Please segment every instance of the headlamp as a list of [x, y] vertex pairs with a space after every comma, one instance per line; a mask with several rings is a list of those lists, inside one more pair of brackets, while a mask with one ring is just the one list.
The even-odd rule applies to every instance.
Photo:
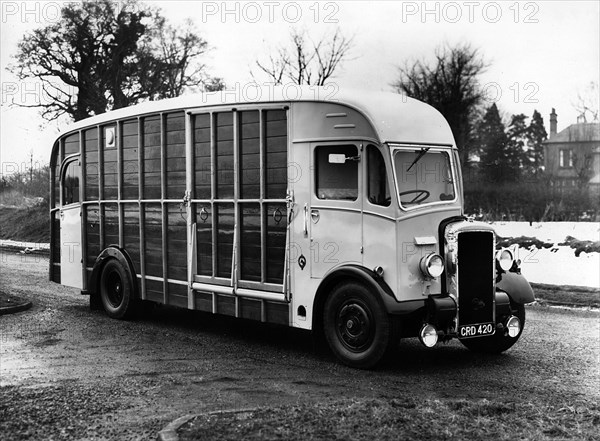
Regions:
[[429, 278], [437, 278], [443, 273], [444, 269], [444, 262], [441, 256], [435, 253], [431, 253], [421, 259], [419, 266], [421, 271], [423, 275]]
[[507, 249], [504, 249], [497, 252], [496, 257], [498, 264], [503, 271], [508, 271], [513, 265], [514, 261], [514, 257], [511, 251]]

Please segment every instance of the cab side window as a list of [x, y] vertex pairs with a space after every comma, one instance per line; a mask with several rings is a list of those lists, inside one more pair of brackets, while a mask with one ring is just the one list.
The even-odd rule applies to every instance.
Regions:
[[319, 199], [336, 200], [348, 200], [353, 201], [358, 199], [358, 167], [359, 161], [358, 150], [355, 145], [342, 145], [340, 146], [318, 146], [315, 150], [316, 168], [315, 172], [316, 180], [316, 195]]
[[71, 161], [67, 166], [64, 172], [62, 185], [63, 189], [63, 205], [66, 205], [79, 202], [79, 185], [80, 167], [78, 161]]
[[383, 206], [389, 206], [391, 202], [390, 192], [388, 182], [384, 158], [378, 148], [373, 145], [368, 145], [367, 150], [367, 196], [368, 200], [371, 204]]

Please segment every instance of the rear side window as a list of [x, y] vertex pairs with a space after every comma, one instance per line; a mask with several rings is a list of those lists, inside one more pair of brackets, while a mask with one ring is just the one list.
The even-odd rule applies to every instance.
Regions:
[[79, 185], [80, 168], [79, 161], [72, 161], [67, 165], [63, 174], [62, 186], [63, 190], [63, 205], [66, 205], [79, 202]]
[[353, 145], [343, 145], [341, 146], [319, 146], [315, 149], [316, 169], [316, 195], [318, 199], [337, 200], [356, 200], [358, 197], [358, 168], [359, 160], [357, 147]]
[[389, 206], [391, 202], [390, 194], [384, 158], [378, 148], [370, 144], [367, 148], [367, 165], [368, 169], [367, 174], [368, 185], [367, 188], [368, 200], [371, 204], [383, 206]]

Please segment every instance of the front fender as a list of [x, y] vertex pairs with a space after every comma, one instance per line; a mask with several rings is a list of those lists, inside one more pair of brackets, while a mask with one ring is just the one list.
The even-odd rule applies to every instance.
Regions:
[[501, 278], [496, 284], [497, 288], [507, 293], [512, 301], [518, 304], [527, 304], [535, 301], [534, 293], [528, 281], [520, 274], [512, 272], [501, 273]]
[[401, 302], [397, 301], [392, 290], [386, 282], [373, 271], [367, 268], [354, 264], [339, 267], [327, 274], [321, 283], [317, 292], [317, 298], [321, 297], [321, 294], [326, 294], [333, 286], [341, 281], [349, 279], [353, 279], [363, 283], [380, 299], [389, 314], [406, 314], [425, 306], [425, 300], [417, 300]]

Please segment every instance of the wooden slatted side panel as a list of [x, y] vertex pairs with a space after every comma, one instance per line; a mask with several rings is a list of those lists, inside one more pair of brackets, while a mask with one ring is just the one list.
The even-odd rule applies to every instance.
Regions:
[[261, 212], [259, 203], [244, 203], [240, 205], [240, 279], [252, 281], [261, 282]]
[[213, 276], [213, 217], [210, 203], [200, 203], [195, 206], [196, 212], [196, 228], [197, 250], [197, 274], [204, 276]]
[[102, 251], [100, 247], [100, 209], [98, 205], [94, 204], [86, 204], [84, 206], [86, 222], [85, 226], [86, 238], [86, 263], [85, 261], [86, 268], [92, 268], [97, 257], [100, 253]]
[[216, 255], [213, 257], [216, 269], [215, 274], [216, 277], [226, 278], [230, 279], [232, 274], [233, 243], [234, 239], [235, 212], [233, 203], [215, 203], [214, 206], [216, 225], [215, 227], [216, 231], [213, 235], [216, 239]]
[[285, 199], [287, 188], [287, 120], [286, 110], [268, 110], [264, 112], [265, 114], [265, 147], [266, 183], [266, 190], [265, 199]]
[[105, 247], [112, 245], [119, 245], [119, 226], [118, 203], [107, 203], [102, 205], [102, 215], [104, 240]]
[[146, 299], [156, 302], [163, 303], [164, 297], [163, 290], [164, 292], [163, 281], [158, 281], [151, 279], [146, 279], [145, 281]]
[[202, 114], [193, 116], [194, 144], [194, 155], [195, 185], [192, 194], [193, 199], [211, 199], [211, 193], [212, 174], [211, 165], [211, 114]]
[[144, 199], [161, 199], [161, 119], [159, 115], [144, 118], [144, 119], [143, 162], [143, 177]]
[[122, 171], [123, 175], [122, 182], [122, 199], [129, 200], [137, 200], [139, 196], [139, 176], [138, 153], [138, 119], [123, 121], [122, 128], [122, 138], [121, 142], [122, 148]]
[[215, 122], [216, 128], [215, 133], [216, 155], [215, 161], [216, 169], [216, 199], [234, 199], [234, 162], [233, 121], [233, 112], [220, 112], [215, 115]]
[[[119, 195], [118, 192], [118, 173], [119, 169], [117, 148], [115, 142], [112, 147], [108, 147], [105, 142], [102, 144], [101, 153], [101, 157], [102, 165], [101, 169], [103, 190], [102, 197], [107, 200], [118, 200]], [[103, 130], [112, 129], [116, 132], [116, 124], [103, 126]], [[116, 242], [118, 245], [118, 240]]]
[[187, 293], [188, 290], [185, 284], [168, 283], [169, 300], [169, 304], [175, 306], [185, 308], [188, 306]]
[[[163, 277], [163, 270], [162, 259], [163, 255], [162, 242], [162, 208], [160, 203], [146, 203], [144, 206], [144, 244], [145, 252], [144, 256], [145, 266], [145, 274], [149, 276], [158, 277]], [[162, 281], [160, 290], [162, 299]], [[147, 290], [150, 288], [147, 285]]]
[[167, 190], [166, 199], [182, 199], [186, 189], [185, 142], [185, 116], [183, 111], [167, 114], [165, 131], [166, 135], [166, 170]]
[[239, 113], [240, 134], [239, 139], [239, 147], [240, 153], [239, 158], [240, 178], [240, 199], [258, 199], [261, 197], [260, 190], [260, 122], [259, 110], [253, 111], [243, 111]]
[[287, 211], [286, 204], [278, 203], [266, 203], [264, 207], [266, 223], [266, 244], [265, 242], [266, 254], [265, 281], [268, 283], [283, 284], [285, 257], [287, 222]]
[[75, 133], [65, 138], [64, 143], [64, 150], [63, 159], [68, 156], [80, 152], [79, 143], [79, 133]]
[[98, 200], [99, 194], [99, 168], [98, 145], [98, 128], [92, 128], [84, 131], [85, 153], [85, 201], [91, 201]]
[[141, 272], [139, 226], [140, 220], [138, 204], [136, 203], [125, 203], [123, 206], [123, 247], [126, 251], [131, 259], [136, 272]]
[[57, 161], [52, 171], [53, 175], [54, 175], [52, 193], [53, 203], [54, 207], [60, 207], [60, 167], [62, 162], [61, 155], [59, 150], [58, 156], [56, 161]]
[[[187, 246], [186, 209], [178, 203], [170, 203], [166, 204], [168, 215], [167, 242], [167, 251], [166, 256], [168, 264], [168, 279], [187, 281]], [[185, 294], [187, 297], [187, 290]]]
[[52, 263], [51, 274], [52, 279], [51, 280], [57, 283], [61, 283], [61, 269], [60, 265], [61, 261], [61, 250], [60, 227], [60, 210], [52, 211], [51, 221], [52, 253], [51, 259]]
[[[193, 217], [196, 224], [197, 252], [197, 275], [215, 278], [230, 278], [234, 246], [233, 240], [237, 237], [238, 278], [245, 287], [260, 289], [262, 284], [283, 285], [287, 223], [287, 208], [284, 202], [287, 194], [287, 111], [283, 109], [250, 110], [219, 112], [194, 115], [192, 120], [195, 181], [193, 196], [195, 200]], [[237, 221], [237, 236], [233, 229]], [[223, 200], [233, 200], [232, 204]]]
[[[99, 133], [97, 127], [86, 129], [83, 134], [84, 146], [83, 152], [84, 160], [84, 202], [99, 201], [99, 176], [100, 172], [98, 147], [99, 143]], [[100, 220], [100, 204], [89, 204], [85, 203], [82, 207], [82, 222], [84, 222], [84, 252], [87, 286], [90, 287], [89, 282], [94, 264], [101, 251]]]

